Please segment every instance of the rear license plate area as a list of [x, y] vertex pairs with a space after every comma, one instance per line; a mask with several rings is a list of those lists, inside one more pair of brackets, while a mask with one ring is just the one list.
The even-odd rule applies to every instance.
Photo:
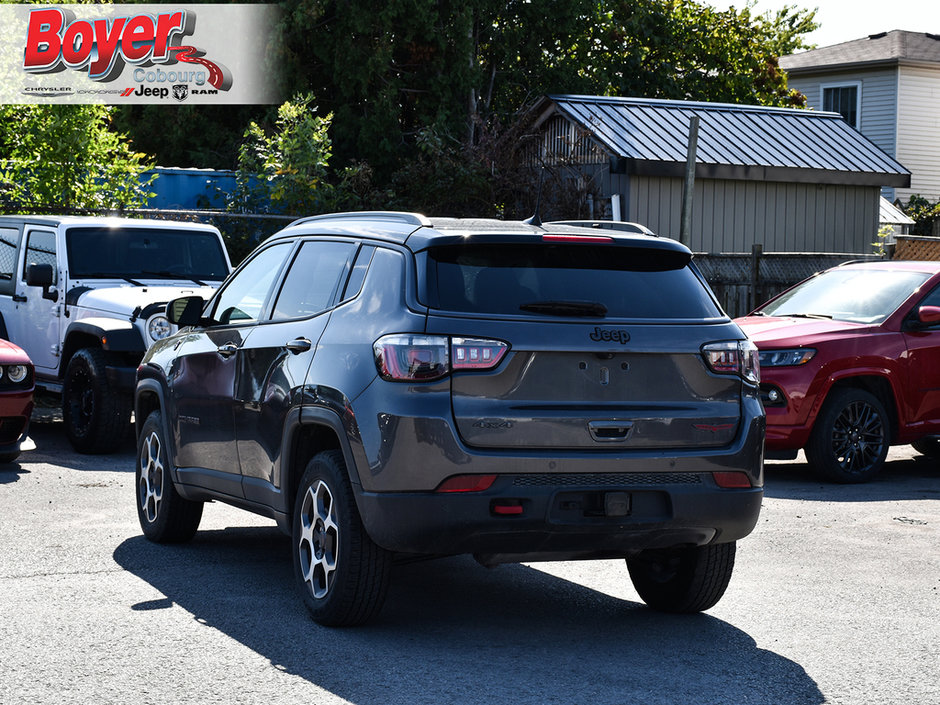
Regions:
[[564, 522], [613, 519], [628, 517], [632, 511], [632, 494], [628, 492], [594, 491], [583, 491], [581, 492], [563, 492], [555, 495], [552, 507], [551, 519], [555, 521]]

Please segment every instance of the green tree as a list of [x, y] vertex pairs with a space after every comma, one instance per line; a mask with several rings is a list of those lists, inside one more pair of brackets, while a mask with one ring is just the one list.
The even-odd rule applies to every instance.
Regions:
[[277, 214], [304, 215], [328, 210], [333, 201], [333, 187], [328, 178], [328, 166], [331, 155], [331, 143], [328, 132], [332, 118], [331, 114], [321, 117], [317, 116], [313, 95], [307, 94], [297, 96], [279, 107], [274, 130], [270, 132], [253, 122], [249, 126], [239, 150], [239, 171], [237, 196], [229, 208], [251, 210], [265, 209]]
[[146, 156], [133, 150], [125, 136], [110, 128], [112, 108], [102, 105], [0, 105], [0, 202], [12, 209], [57, 208], [119, 209], [143, 207], [152, 195], [149, 189], [155, 177], [143, 178], [143, 172], [152, 167]]
[[787, 88], [786, 77], [777, 66], [778, 53], [800, 47], [802, 34], [815, 28], [814, 12], [788, 7], [773, 15], [755, 16], [750, 9], [720, 11], [695, 0], [389, 0], [377, 7], [368, 0], [286, 0], [279, 55], [291, 90], [312, 90], [324, 110], [335, 115], [331, 132], [338, 164], [362, 159], [375, 167], [378, 178], [385, 178], [405, 160], [420, 159], [419, 136], [429, 129], [444, 139], [461, 141], [468, 148], [480, 139], [480, 124], [495, 117], [505, 123], [520, 108], [540, 95], [557, 92], [668, 98], [784, 106], [800, 105], [803, 97]]

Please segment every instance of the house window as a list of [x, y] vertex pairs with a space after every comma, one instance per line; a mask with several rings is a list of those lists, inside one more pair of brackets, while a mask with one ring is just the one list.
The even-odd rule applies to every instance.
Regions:
[[852, 83], [850, 84], [822, 86], [823, 102], [823, 110], [838, 113], [843, 117], [848, 124], [859, 130], [859, 114], [861, 83]]

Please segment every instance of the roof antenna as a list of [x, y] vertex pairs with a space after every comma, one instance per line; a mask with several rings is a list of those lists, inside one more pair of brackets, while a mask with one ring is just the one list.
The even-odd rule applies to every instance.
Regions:
[[538, 186], [535, 210], [534, 214], [521, 222], [532, 225], [536, 227], [542, 227], [542, 222], [540, 216], [540, 210], [542, 187], [544, 179], [545, 168], [544, 165], [540, 173], [540, 177]]

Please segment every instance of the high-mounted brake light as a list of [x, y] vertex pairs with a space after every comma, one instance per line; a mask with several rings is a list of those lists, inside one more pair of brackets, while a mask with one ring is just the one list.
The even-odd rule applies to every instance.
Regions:
[[391, 381], [433, 381], [447, 376], [451, 371], [468, 370], [484, 370], [496, 367], [504, 357], [509, 348], [508, 344], [499, 340], [405, 334], [394, 334], [385, 336], [376, 341], [373, 346], [376, 366], [382, 378]]
[[589, 243], [612, 242], [615, 240], [611, 236], [578, 235], [550, 234], [546, 234], [541, 237], [544, 242], [558, 242], [581, 243]]

